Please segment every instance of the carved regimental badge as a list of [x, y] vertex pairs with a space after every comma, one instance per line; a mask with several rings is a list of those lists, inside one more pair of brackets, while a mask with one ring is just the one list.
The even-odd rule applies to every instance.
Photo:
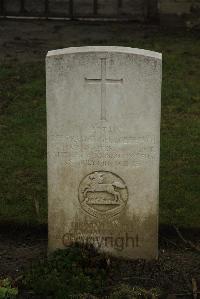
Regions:
[[79, 199], [82, 209], [92, 216], [100, 218], [109, 216], [111, 217], [116, 215], [120, 213], [125, 206], [127, 202], [128, 198], [128, 190], [126, 185], [124, 181], [120, 177], [115, 174], [111, 172], [103, 171], [98, 171], [87, 175], [81, 182], [79, 188]]

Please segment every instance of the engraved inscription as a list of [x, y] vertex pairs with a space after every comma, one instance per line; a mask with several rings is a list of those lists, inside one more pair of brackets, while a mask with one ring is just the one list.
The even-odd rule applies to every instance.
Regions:
[[96, 135], [92, 132], [87, 135], [75, 136], [52, 136], [51, 145], [53, 149], [51, 153], [54, 157], [62, 160], [69, 167], [73, 165], [80, 166], [94, 166], [98, 168], [106, 166], [112, 167], [117, 166], [138, 168], [148, 164], [149, 165], [155, 161], [158, 156], [159, 148], [157, 145], [155, 136], [148, 135], [144, 136], [117, 136], [113, 133], [109, 133], [103, 136], [96, 131]]
[[111, 172], [103, 171], [96, 171], [86, 176], [81, 182], [79, 188], [79, 201], [84, 211], [91, 215], [95, 217], [105, 217], [110, 216], [110, 217], [114, 216], [118, 214], [122, 211], [126, 204], [128, 199], [128, 189], [124, 181], [120, 177], [115, 174]]
[[101, 58], [101, 78], [99, 79], [93, 79], [85, 78], [85, 81], [88, 83], [93, 84], [100, 83], [101, 85], [101, 120], [105, 120], [107, 119], [106, 106], [106, 85], [109, 84], [113, 84], [111, 83], [117, 84], [115, 83], [121, 84], [123, 83], [123, 79], [109, 79], [107, 78], [106, 69], [106, 58]]

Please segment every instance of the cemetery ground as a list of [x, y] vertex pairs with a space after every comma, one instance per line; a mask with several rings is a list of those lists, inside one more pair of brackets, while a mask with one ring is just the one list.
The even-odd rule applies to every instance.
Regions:
[[[16, 21], [0, 20], [0, 54], [1, 58], [0, 77], [0, 153], [0, 191], [1, 202], [0, 211], [1, 232], [0, 239], [0, 278], [12, 277], [12, 285], [20, 288], [21, 298], [45, 298], [53, 293], [53, 298], [64, 298], [63, 291], [67, 296], [81, 294], [89, 299], [89, 294], [97, 298], [113, 294], [114, 298], [138, 298], [140, 293], [147, 296], [174, 293], [190, 298], [195, 290], [195, 283], [199, 284], [200, 274], [200, 245], [199, 241], [200, 229], [200, 209], [198, 175], [199, 171], [199, 149], [200, 55], [200, 47], [199, 32], [170, 32], [154, 26], [145, 26], [134, 24], [90, 24], [35, 21]], [[163, 53], [163, 79], [162, 102], [160, 183], [160, 256], [158, 261], [144, 263], [144, 261], [124, 261], [98, 255], [94, 250], [75, 247], [57, 255], [53, 260], [46, 262], [47, 230], [46, 140], [45, 81], [45, 55], [48, 50], [80, 45], [117, 45], [148, 49]], [[22, 278], [24, 267], [28, 271], [33, 260], [44, 259], [43, 265], [35, 266], [32, 272]], [[31, 287], [36, 292], [44, 294], [39, 297], [30, 292]], [[71, 276], [62, 271], [67, 264]], [[66, 288], [68, 280], [68, 295]], [[96, 264], [99, 270], [95, 269]]]

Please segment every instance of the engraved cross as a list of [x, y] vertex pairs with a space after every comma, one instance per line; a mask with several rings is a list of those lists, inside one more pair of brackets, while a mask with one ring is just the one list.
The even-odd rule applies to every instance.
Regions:
[[101, 58], [101, 78], [99, 79], [93, 79], [85, 78], [85, 81], [90, 84], [101, 84], [101, 120], [106, 120], [107, 115], [106, 110], [106, 85], [109, 84], [117, 84], [115, 83], [121, 84], [123, 83], [123, 79], [109, 79], [107, 78], [106, 69], [106, 58]]

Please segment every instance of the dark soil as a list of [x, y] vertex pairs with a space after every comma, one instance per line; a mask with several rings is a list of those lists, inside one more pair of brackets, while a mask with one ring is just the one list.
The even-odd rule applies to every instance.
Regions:
[[20, 226], [10, 225], [1, 225], [0, 236], [0, 277], [6, 277], [8, 276], [14, 279], [21, 275], [24, 269], [28, 268], [34, 260], [45, 257], [47, 253], [47, 230], [45, 226], [40, 227], [36, 228]]
[[128, 41], [133, 38], [147, 36], [159, 31], [159, 29], [155, 26], [145, 25], [134, 23], [106, 23], [77, 22], [55, 21], [50, 20], [48, 21], [26, 20], [7, 20], [2, 19], [0, 22], [0, 62], [10, 61], [12, 62], [17, 61], [24, 62], [31, 61], [44, 60], [46, 55], [49, 50], [73, 46], [78, 46], [88, 44], [102, 44], [106, 45], [111, 39], [115, 45], [115, 40], [126, 40]]
[[[188, 34], [183, 29], [174, 31], [173, 29], [161, 27], [159, 25], [149, 24], [143, 24], [135, 22], [116, 23], [110, 22], [87, 22], [75, 21], [71, 22], [50, 20], [46, 21], [42, 20], [14, 20], [0, 19], [0, 62], [21, 62], [36, 61], [40, 60], [44, 61], [46, 55], [49, 50], [75, 46], [90, 45], [123, 45], [136, 40], [154, 38], [162, 33], [164, 35], [179, 36], [179, 35], [183, 37]], [[199, 31], [192, 32], [197, 37], [199, 37]]]
[[[189, 244], [184, 243], [173, 228], [169, 229], [161, 229], [160, 236], [159, 260], [147, 262], [143, 260], [130, 261], [126, 260], [121, 260], [111, 257], [110, 262], [108, 276], [110, 283], [110, 288], [123, 284], [131, 286], [142, 286], [147, 289], [156, 287], [166, 291], [165, 297], [170, 294], [176, 294], [182, 298], [192, 298], [192, 279], [196, 280], [200, 292], [200, 268], [199, 235], [199, 231], [184, 230], [181, 233], [187, 241], [189, 239], [196, 248], [196, 250], [192, 248]], [[22, 227], [10, 225], [1, 226], [0, 241], [0, 274], [1, 278], [10, 277], [15, 280], [19, 278], [35, 261], [46, 258], [47, 250], [47, 229], [45, 226], [33, 227]], [[22, 294], [20, 298], [39, 298], [26, 291], [21, 290]]]

